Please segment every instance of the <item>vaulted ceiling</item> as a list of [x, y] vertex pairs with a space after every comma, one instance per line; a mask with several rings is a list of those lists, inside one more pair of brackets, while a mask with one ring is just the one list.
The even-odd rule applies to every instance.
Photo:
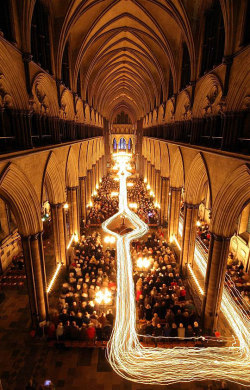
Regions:
[[55, 33], [54, 48], [56, 55], [56, 72], [60, 78], [62, 59], [66, 43], [69, 42], [72, 89], [76, 90], [77, 78], [80, 70], [82, 95], [85, 100], [88, 94], [88, 101], [104, 116], [111, 121], [121, 110], [128, 112], [133, 121], [142, 117], [160, 103], [161, 96], [165, 100], [170, 71], [173, 77], [174, 91], [177, 91], [181, 62], [181, 47], [184, 40], [187, 45], [191, 61], [191, 80], [195, 73], [195, 62], [196, 50], [193, 38], [197, 28], [197, 19], [202, 7], [208, 1], [168, 0], [78, 0], [51, 0], [51, 6], [55, 20]]

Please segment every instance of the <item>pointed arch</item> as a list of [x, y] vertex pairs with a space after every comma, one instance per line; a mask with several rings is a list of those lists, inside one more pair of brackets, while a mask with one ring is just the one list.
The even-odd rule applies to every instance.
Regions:
[[209, 186], [210, 200], [212, 205], [212, 198], [211, 185], [209, 176], [205, 160], [202, 153], [198, 153], [193, 160], [187, 174], [186, 183], [185, 202], [192, 204], [200, 204], [202, 200], [203, 188], [207, 181]]
[[163, 142], [160, 141], [161, 159], [161, 176], [165, 177], [169, 177], [170, 175], [170, 160], [169, 151], [167, 143]]
[[66, 168], [65, 177], [66, 175], [66, 186], [69, 187], [74, 187], [78, 186], [78, 167], [76, 158], [72, 147], [70, 145], [67, 157]]
[[43, 177], [41, 195], [41, 206], [42, 204], [43, 195], [44, 189], [44, 185], [47, 191], [49, 203], [52, 204], [63, 203], [66, 201], [65, 188], [65, 181], [56, 157], [52, 150], [49, 154], [46, 164]]
[[161, 156], [160, 141], [154, 141], [155, 160], [155, 169], [160, 170], [161, 168]]
[[41, 218], [41, 210], [40, 203], [34, 188], [29, 180], [19, 167], [13, 163], [8, 163], [8, 164], [0, 175], [0, 195], [11, 207], [17, 223], [19, 233], [24, 236], [28, 236], [42, 231], [43, 229]]
[[81, 143], [79, 151], [78, 166], [79, 177], [83, 177], [87, 175], [87, 163], [86, 159], [87, 151], [87, 142], [82, 142], [84, 143]]
[[184, 187], [184, 167], [182, 154], [180, 148], [178, 147], [176, 151], [173, 163], [171, 163], [170, 176], [170, 185], [171, 187], [180, 188]]
[[244, 164], [237, 168], [226, 177], [224, 183], [221, 188], [215, 199], [212, 211], [212, 225], [211, 229], [215, 234], [230, 238], [234, 233], [234, 228], [238, 217], [244, 208], [250, 201], [250, 168], [249, 164]]

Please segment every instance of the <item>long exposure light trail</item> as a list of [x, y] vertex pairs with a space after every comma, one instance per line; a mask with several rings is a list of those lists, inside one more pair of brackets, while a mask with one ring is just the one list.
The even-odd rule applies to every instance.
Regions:
[[[107, 347], [107, 357], [113, 369], [121, 376], [129, 380], [140, 383], [166, 385], [182, 382], [209, 380], [225, 380], [249, 386], [250, 382], [249, 359], [249, 329], [234, 329], [234, 316], [231, 312], [232, 319], [230, 323], [239, 341], [239, 345], [234, 344], [228, 347], [211, 347], [203, 348], [191, 347], [161, 348], [145, 347], [140, 344], [136, 329], [136, 315], [133, 274], [133, 266], [130, 251], [130, 245], [131, 241], [143, 236], [148, 230], [148, 226], [132, 211], [127, 206], [127, 195], [126, 180], [129, 175], [126, 166], [129, 158], [125, 155], [116, 154], [116, 158], [119, 169], [118, 175], [120, 183], [119, 202], [119, 212], [102, 224], [104, 231], [116, 238], [117, 258], [117, 283], [116, 318], [112, 335]], [[134, 225], [134, 230], [122, 236], [110, 230], [107, 226], [122, 214]], [[225, 302], [226, 306], [230, 307], [229, 303]]]

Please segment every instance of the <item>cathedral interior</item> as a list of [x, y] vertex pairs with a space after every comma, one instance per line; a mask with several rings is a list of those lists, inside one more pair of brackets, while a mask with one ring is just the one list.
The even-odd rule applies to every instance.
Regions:
[[48, 389], [77, 390], [195, 390], [218, 389], [243, 390], [250, 386], [250, 37], [250, 0], [0, 0], [0, 19], [0, 390], [44, 390]]

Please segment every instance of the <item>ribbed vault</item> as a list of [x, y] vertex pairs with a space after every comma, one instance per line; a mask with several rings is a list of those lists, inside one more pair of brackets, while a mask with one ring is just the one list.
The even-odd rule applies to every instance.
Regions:
[[183, 1], [179, 0], [166, 1], [160, 0], [143, 0], [67, 1], [52, 0], [53, 11], [59, 21], [63, 21], [61, 30], [55, 43], [56, 57], [56, 72], [60, 80], [63, 55], [66, 44], [70, 42], [71, 75], [73, 90], [77, 90], [77, 82], [80, 73], [81, 93], [84, 100], [90, 104], [102, 115], [111, 122], [117, 113], [121, 111], [126, 111], [134, 122], [151, 111], [163, 101], [167, 100], [167, 92], [168, 78], [171, 71], [173, 79], [174, 91], [177, 92], [178, 86], [178, 72], [180, 61], [178, 53], [181, 44], [185, 41], [189, 51], [191, 67], [191, 80], [195, 73], [194, 64], [195, 52], [191, 27], [188, 14], [194, 14], [196, 4], [185, 6]]

